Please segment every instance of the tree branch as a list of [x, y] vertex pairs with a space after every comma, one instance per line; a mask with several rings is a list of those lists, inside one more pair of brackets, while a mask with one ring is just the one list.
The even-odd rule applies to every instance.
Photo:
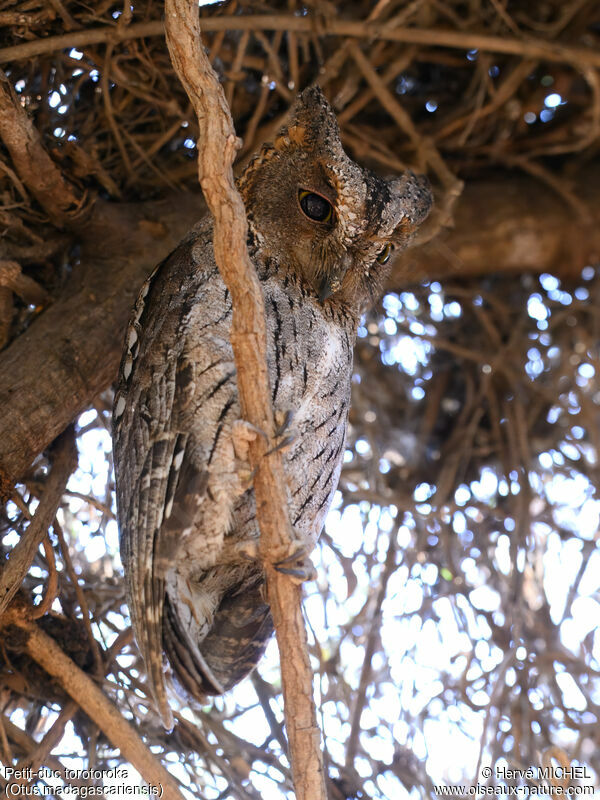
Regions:
[[28, 655], [55, 679], [88, 716], [101, 729], [113, 746], [119, 749], [123, 757], [135, 767], [147, 783], [163, 787], [162, 796], [175, 800], [183, 800], [176, 781], [147, 748], [132, 726], [125, 719], [117, 707], [109, 700], [89, 677], [66, 655], [55, 641], [41, 630], [28, 617], [27, 608], [11, 606], [4, 618], [4, 626], [16, 625], [26, 636], [25, 647]]
[[77, 196], [43, 146], [38, 133], [26, 112], [19, 102], [6, 75], [0, 69], [0, 135], [11, 155], [15, 168], [23, 182], [46, 211], [55, 224], [61, 226], [73, 220], [74, 216], [81, 212], [82, 200]]
[[20, 540], [12, 550], [9, 558], [0, 571], [0, 618], [22, 583], [34, 559], [39, 546], [46, 535], [55, 515], [68, 479], [77, 464], [77, 453], [72, 429], [68, 429], [57, 439], [50, 475], [47, 481], [43, 495], [32, 520]]
[[[577, 66], [600, 67], [600, 53], [590, 48], [570, 46], [531, 37], [523, 38], [507, 37], [431, 28], [425, 29], [414, 27], [390, 27], [387, 23], [347, 20], [325, 16], [255, 15], [208, 17], [201, 19], [205, 32], [224, 31], [278, 31], [370, 39], [428, 46], [506, 54], [552, 62], [567, 63]], [[44, 38], [0, 49], [0, 64], [33, 57], [41, 54], [106, 42], [116, 43], [130, 39], [163, 35], [163, 23], [158, 20], [119, 27], [102, 27]]]
[[140, 285], [160, 259], [167, 255], [206, 208], [200, 197], [182, 194], [178, 199], [129, 205], [96, 203], [92, 215], [78, 233], [81, 250], [81, 266], [59, 300], [45, 309], [32, 323], [29, 329], [0, 354], [0, 472], [0, 495], [8, 498], [12, 486], [24, 473], [35, 456], [39, 453], [116, 378], [125, 328]]
[[326, 800], [320, 731], [317, 724], [306, 632], [302, 612], [302, 589], [288, 577], [277, 572], [273, 566], [294, 546], [294, 534], [290, 521], [281, 453], [271, 446], [275, 429], [266, 359], [266, 329], [262, 288], [246, 249], [247, 225], [244, 206], [235, 186], [232, 167], [240, 141], [236, 138], [231, 115], [218, 79], [202, 46], [197, 5], [189, 0], [167, 0], [165, 7], [166, 36], [172, 62], [196, 112], [200, 132], [198, 161], [200, 182], [208, 205], [214, 217], [213, 245], [217, 264], [232, 298], [233, 308], [231, 335], [237, 374], [237, 384], [243, 418], [267, 434], [267, 439], [259, 435], [250, 446], [250, 461], [254, 471], [254, 487], [260, 534], [260, 550], [267, 576], [267, 591], [279, 647], [286, 725], [295, 790], [298, 800]]

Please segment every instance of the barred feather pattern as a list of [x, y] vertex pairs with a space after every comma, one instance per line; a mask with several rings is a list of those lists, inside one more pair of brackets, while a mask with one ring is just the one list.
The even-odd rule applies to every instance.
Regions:
[[[264, 591], [264, 577], [259, 563], [246, 555], [259, 537], [254, 496], [247, 479], [247, 466], [236, 459], [235, 432], [240, 415], [234, 360], [230, 337], [232, 302], [214, 261], [211, 222], [205, 218], [149, 277], [139, 294], [127, 332], [113, 412], [114, 448], [120, 540], [133, 629], [146, 665], [150, 687], [165, 726], [173, 725], [165, 685], [164, 651], [176, 682], [195, 698], [227, 691], [257, 664], [272, 633], [272, 622]], [[250, 163], [239, 183], [249, 222], [249, 249], [263, 288], [267, 334], [267, 363], [274, 409], [280, 418], [291, 412], [291, 443], [283, 455], [290, 514], [296, 535], [309, 552], [318, 538], [339, 479], [349, 410], [353, 347], [361, 311], [381, 294], [390, 247], [402, 248], [429, 210], [431, 199], [427, 181], [409, 173], [388, 182], [355, 164], [343, 151], [334, 114], [318, 88], [302, 93], [288, 127]], [[298, 198], [312, 193], [313, 211], [302, 208]]]
[[[239, 681], [257, 662], [271, 634], [272, 624], [262, 591], [262, 573], [241, 554], [238, 563], [219, 563], [225, 539], [240, 544], [258, 537], [254, 495], [239, 479], [232, 441], [232, 423], [240, 417], [233, 354], [229, 338], [232, 302], [215, 265], [206, 266], [212, 252], [211, 229], [207, 224], [176, 250], [143, 288], [127, 341], [135, 355], [129, 371], [130, 350], [124, 355], [115, 402], [115, 448], [122, 557], [128, 577], [129, 601], [134, 628], [156, 692], [161, 692], [163, 638], [169, 661], [179, 681], [194, 695], [224, 691]], [[339, 478], [349, 405], [355, 323], [353, 316], [320, 304], [317, 297], [290, 277], [281, 283], [273, 269], [263, 274], [268, 342], [268, 365], [274, 408], [283, 414], [292, 409], [294, 437], [285, 459], [291, 518], [297, 535], [311, 548], [319, 535]]]

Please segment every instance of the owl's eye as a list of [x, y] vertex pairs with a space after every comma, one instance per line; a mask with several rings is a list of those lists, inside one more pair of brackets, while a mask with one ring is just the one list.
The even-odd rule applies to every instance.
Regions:
[[322, 196], [307, 190], [300, 190], [298, 195], [300, 206], [304, 214], [311, 220], [324, 223], [330, 222], [333, 215], [333, 209], [331, 204]]
[[388, 243], [378, 255], [376, 259], [378, 263], [382, 264], [386, 264], [389, 260], [394, 249], [393, 243]]

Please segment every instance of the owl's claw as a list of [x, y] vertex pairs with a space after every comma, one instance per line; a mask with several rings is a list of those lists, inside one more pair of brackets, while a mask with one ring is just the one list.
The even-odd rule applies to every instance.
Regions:
[[289, 428], [293, 419], [294, 413], [292, 409], [287, 409], [284, 411], [275, 411], [275, 420], [276, 428], [274, 433], [276, 438], [280, 438]]
[[294, 415], [293, 409], [287, 409], [286, 411], [275, 411], [275, 421], [276, 427], [274, 432], [275, 446], [268, 451], [267, 455], [274, 452], [286, 450], [296, 438], [296, 431], [290, 428]]
[[316, 579], [317, 575], [316, 570], [310, 559], [307, 551], [305, 547], [300, 545], [288, 556], [274, 564], [274, 568], [279, 572], [293, 578], [300, 583]]
[[248, 561], [257, 561], [259, 558], [259, 544], [258, 539], [248, 539], [236, 544], [235, 548], [238, 554], [244, 559]]

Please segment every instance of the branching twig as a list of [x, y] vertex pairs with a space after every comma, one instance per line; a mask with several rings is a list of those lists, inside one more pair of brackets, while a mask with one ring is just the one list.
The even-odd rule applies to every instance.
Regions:
[[[266, 362], [266, 336], [263, 297], [260, 284], [246, 249], [247, 225], [243, 203], [235, 188], [232, 166], [239, 144], [220, 84], [202, 48], [197, 5], [186, 0], [168, 0], [165, 8], [167, 40], [173, 63], [196, 112], [200, 131], [199, 178], [208, 205], [214, 217], [214, 248], [216, 261], [232, 297], [233, 313], [231, 336], [237, 372], [237, 383], [243, 417], [272, 438], [275, 429]], [[301, 588], [272, 567], [288, 551], [294, 539], [288, 509], [281, 454], [259, 435], [250, 447], [251, 465], [256, 468], [254, 480], [257, 512], [261, 534], [260, 548], [267, 575], [268, 596], [279, 644], [285, 711], [295, 789], [298, 800], [325, 800], [326, 796], [320, 738], [313, 698], [312, 677], [301, 607]]]
[[34, 558], [38, 548], [47, 533], [48, 528], [53, 521], [67, 481], [77, 462], [77, 456], [74, 442], [73, 429], [70, 428], [58, 438], [51, 472], [42, 498], [31, 523], [22, 537], [11, 553], [0, 574], [0, 618], [19, 588]]
[[120, 750], [122, 756], [138, 770], [146, 782], [163, 788], [162, 796], [175, 800], [182, 800], [182, 796], [175, 780], [152, 754], [147, 748], [132, 726], [125, 719], [121, 713], [88, 676], [66, 655], [55, 641], [36, 626], [28, 617], [28, 610], [13, 605], [5, 615], [4, 625], [16, 625], [25, 636], [25, 645], [28, 655], [53, 677], [104, 733], [111, 743]]
[[[590, 48], [577, 47], [531, 38], [523, 39], [432, 28], [428, 29], [412, 27], [391, 27], [386, 23], [358, 21], [329, 18], [302, 17], [290, 15], [252, 15], [212, 17], [203, 20], [204, 29], [208, 32], [227, 30], [238, 30], [281, 31], [299, 33], [313, 33], [319, 24], [319, 34], [364, 39], [378, 39], [410, 44], [515, 55], [552, 62], [594, 67], [600, 67], [600, 53]], [[5, 48], [0, 50], [0, 63], [5, 63], [55, 51], [111, 41], [118, 42], [136, 38], [159, 36], [163, 34], [163, 22], [157, 20], [129, 25], [119, 30], [115, 27], [103, 27], [41, 39]]]
[[387, 555], [369, 625], [369, 632], [364, 653], [364, 660], [362, 668], [352, 716], [351, 730], [346, 751], [346, 766], [353, 767], [359, 741], [361, 716], [365, 706], [366, 696], [372, 677], [372, 662], [378, 640], [381, 634], [381, 623], [380, 619], [382, 607], [387, 591], [388, 582], [396, 567], [397, 538], [399, 526], [403, 519], [403, 515], [399, 512], [396, 524], [390, 533]]

